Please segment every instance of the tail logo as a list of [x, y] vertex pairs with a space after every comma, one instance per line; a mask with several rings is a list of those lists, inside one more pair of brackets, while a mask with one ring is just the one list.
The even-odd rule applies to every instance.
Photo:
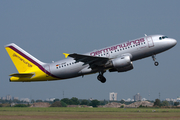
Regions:
[[18, 55], [14, 53], [13, 56], [14, 57], [16, 57], [24, 63], [28, 65], [28, 67], [32, 67], [32, 65], [28, 62], [27, 62], [19, 56]]

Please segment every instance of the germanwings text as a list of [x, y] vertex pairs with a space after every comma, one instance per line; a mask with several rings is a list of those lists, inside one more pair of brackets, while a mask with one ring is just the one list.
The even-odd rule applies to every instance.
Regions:
[[133, 44], [135, 44], [133, 45], [139, 44], [145, 41], [144, 38], [140, 38], [142, 39], [131, 41], [129, 41], [126, 43], [121, 44], [107, 48], [93, 52], [90, 53], [91, 56], [95, 56], [100, 54], [105, 53], [109, 51], [113, 51], [114, 50], [119, 49], [130, 46]]

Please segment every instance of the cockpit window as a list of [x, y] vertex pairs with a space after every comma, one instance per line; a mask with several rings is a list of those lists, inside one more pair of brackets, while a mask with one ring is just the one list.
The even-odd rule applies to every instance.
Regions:
[[163, 37], [159, 37], [159, 40], [161, 40], [169, 37], [165, 36], [161, 36]]

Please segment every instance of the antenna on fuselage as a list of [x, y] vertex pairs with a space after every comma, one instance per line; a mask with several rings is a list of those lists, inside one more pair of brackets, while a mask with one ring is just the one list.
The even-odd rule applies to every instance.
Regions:
[[147, 36], [147, 34], [143, 34], [146, 36]]

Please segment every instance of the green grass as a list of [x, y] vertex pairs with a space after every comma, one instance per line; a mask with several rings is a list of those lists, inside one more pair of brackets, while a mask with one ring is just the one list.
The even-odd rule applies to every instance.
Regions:
[[[46, 108], [27, 108], [7, 107], [1, 107], [0, 110], [0, 120], [2, 119], [9, 120], [13, 119], [14, 120], [38, 120], [42, 119], [49, 120], [57, 120], [61, 119], [70, 120], [97, 120], [101, 119], [106, 120], [116, 120], [120, 119], [125, 120], [151, 120], [149, 119], [158, 120], [172, 120], [170, 119], [176, 120], [180, 119], [180, 109], [170, 109], [150, 108], [50, 108], [52, 107]], [[155, 112], [151, 111], [155, 110]]]
[[151, 111], [160, 112], [180, 112], [180, 109], [170, 109], [154, 108], [76, 108], [60, 107], [55, 107], [41, 108], [37, 108], [21, 107], [0, 107], [0, 111], [19, 111], [36, 112], [153, 112]]

